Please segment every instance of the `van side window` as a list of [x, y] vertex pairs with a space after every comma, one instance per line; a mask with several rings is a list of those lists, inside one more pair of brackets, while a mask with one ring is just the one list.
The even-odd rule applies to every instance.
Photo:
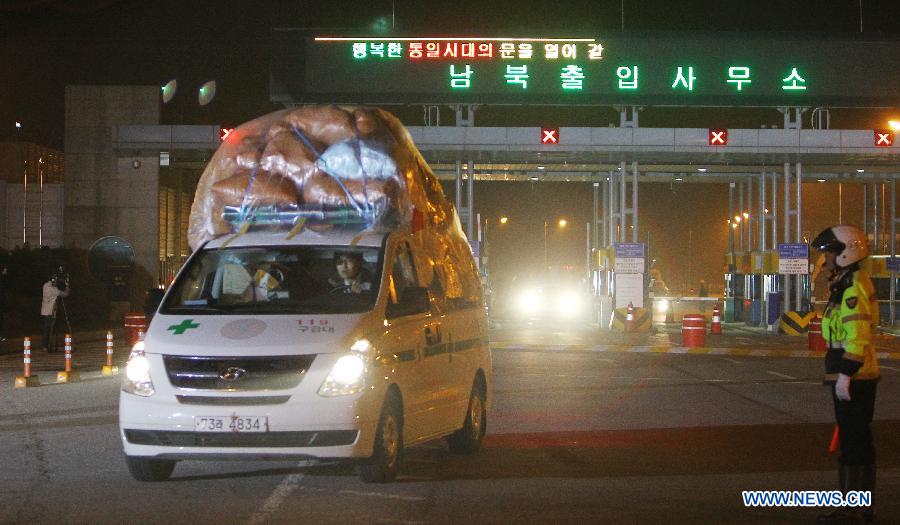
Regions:
[[431, 297], [442, 311], [447, 310], [449, 306], [446, 301], [447, 297], [446, 286], [446, 274], [444, 266], [439, 263], [434, 263], [431, 282], [427, 286]]
[[404, 289], [419, 286], [416, 269], [409, 248], [408, 244], [404, 243], [398, 247], [392, 269], [392, 274], [393, 290], [391, 296], [391, 301], [396, 304]]

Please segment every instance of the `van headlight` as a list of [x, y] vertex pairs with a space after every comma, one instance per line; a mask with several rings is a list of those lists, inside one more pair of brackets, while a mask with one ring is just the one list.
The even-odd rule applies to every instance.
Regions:
[[318, 394], [325, 397], [331, 397], [354, 394], [362, 391], [365, 386], [366, 358], [365, 354], [370, 350], [371, 346], [367, 340], [363, 339], [355, 342], [351, 347], [351, 353], [343, 355], [336, 361], [328, 375], [318, 390]]
[[150, 364], [149, 360], [144, 353], [144, 342], [142, 341], [135, 345], [130, 355], [125, 368], [125, 372], [122, 385], [122, 391], [144, 397], [149, 397], [155, 393], [150, 372]]

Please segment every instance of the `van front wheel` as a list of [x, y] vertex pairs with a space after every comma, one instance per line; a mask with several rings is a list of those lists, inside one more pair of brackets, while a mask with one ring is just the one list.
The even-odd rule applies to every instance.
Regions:
[[155, 482], [168, 480], [173, 472], [176, 462], [172, 460], [159, 460], [140, 457], [126, 456], [126, 462], [130, 473], [135, 480], [149, 482]]
[[471, 453], [480, 449], [483, 438], [485, 434], [487, 422], [485, 395], [485, 390], [481, 382], [476, 382], [471, 392], [465, 421], [463, 427], [449, 436], [447, 440], [450, 451], [456, 453]]
[[402, 417], [399, 403], [394, 396], [389, 396], [385, 401], [376, 431], [373, 455], [364, 463], [360, 465], [359, 474], [362, 481], [369, 483], [382, 483], [391, 481], [396, 478], [399, 470], [400, 458], [402, 450]]

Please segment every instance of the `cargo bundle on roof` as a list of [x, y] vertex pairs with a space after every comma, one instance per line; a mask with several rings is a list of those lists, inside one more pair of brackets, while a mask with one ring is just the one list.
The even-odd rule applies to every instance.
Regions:
[[216, 152], [200, 179], [191, 213], [188, 237], [192, 249], [213, 238], [251, 228], [272, 227], [289, 230], [298, 227], [321, 231], [337, 227], [355, 227], [361, 229], [388, 229], [413, 221], [413, 210], [423, 215], [428, 226], [446, 234], [464, 237], [455, 212], [445, 197], [438, 181], [414, 145], [406, 129], [393, 115], [379, 108], [330, 106], [308, 106], [271, 113], [244, 124], [234, 130]]
[[420, 281], [424, 283], [443, 281], [445, 289], [439, 292], [449, 299], [474, 300], [480, 296], [481, 283], [470, 278], [476, 272], [461, 272], [460, 268], [474, 266], [473, 256], [455, 210], [446, 198], [438, 180], [420, 154], [404, 126], [391, 113], [375, 108], [320, 105], [278, 111], [245, 123], [231, 132], [212, 158], [200, 179], [191, 212], [188, 233], [189, 245], [195, 250], [208, 240], [227, 235], [237, 235], [257, 229], [283, 230], [287, 239], [304, 230], [326, 234], [335, 228], [375, 232], [407, 226], [415, 233], [415, 242], [431, 246], [423, 252], [441, 255], [429, 261], [417, 261]]

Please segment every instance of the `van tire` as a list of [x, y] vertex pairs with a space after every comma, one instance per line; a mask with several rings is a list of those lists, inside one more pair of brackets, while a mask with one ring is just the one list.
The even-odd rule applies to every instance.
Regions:
[[477, 378], [471, 392], [463, 427], [454, 433], [447, 437], [448, 447], [452, 453], [473, 453], [480, 449], [487, 425], [486, 399], [485, 390], [482, 382]]
[[150, 459], [142, 457], [126, 456], [126, 461], [130, 474], [135, 480], [145, 482], [154, 482], [165, 481], [169, 479], [175, 467], [176, 461], [172, 460], [164, 460]]
[[394, 480], [399, 472], [400, 462], [403, 447], [402, 434], [402, 407], [394, 392], [390, 392], [384, 403], [376, 432], [373, 453], [359, 468], [359, 475], [361, 480], [368, 483], [384, 483]]

